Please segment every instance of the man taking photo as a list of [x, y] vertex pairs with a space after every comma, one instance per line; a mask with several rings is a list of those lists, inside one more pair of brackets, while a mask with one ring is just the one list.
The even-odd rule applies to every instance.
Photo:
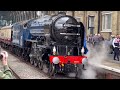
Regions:
[[1, 59], [3, 65], [4, 71], [1, 71], [0, 69], [0, 79], [12, 79], [12, 71], [9, 69], [7, 60], [8, 56], [8, 53], [6, 51], [2, 51], [0, 55]]

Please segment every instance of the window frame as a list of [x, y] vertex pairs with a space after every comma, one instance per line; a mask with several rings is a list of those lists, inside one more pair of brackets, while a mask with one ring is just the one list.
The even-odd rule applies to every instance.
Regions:
[[[104, 11], [102, 12], [102, 31], [101, 32], [112, 32], [112, 12], [111, 11]], [[111, 24], [110, 26], [110, 29], [107, 28], [107, 24], [108, 24], [107, 17], [106, 15], [111, 15], [111, 23], [110, 24]], [[104, 16], [104, 19], [103, 19]], [[105, 22], [104, 22], [105, 19]], [[104, 26], [104, 25], [106, 25]], [[104, 28], [105, 27], [105, 28]]]
[[[90, 28], [94, 28], [95, 26], [95, 22], [94, 24], [95, 20], [95, 16], [89, 15], [88, 16], [88, 30]], [[93, 19], [94, 17], [93, 26], [90, 26], [90, 20], [91, 22], [90, 18], [92, 17]]]

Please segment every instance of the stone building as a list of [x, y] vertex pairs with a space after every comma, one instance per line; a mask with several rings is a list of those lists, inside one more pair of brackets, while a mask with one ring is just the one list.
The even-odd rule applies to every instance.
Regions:
[[[74, 17], [76, 18], [82, 22], [83, 22], [86, 28], [86, 31], [87, 35], [92, 34], [96, 34], [101, 33], [105, 39], [109, 39], [111, 35], [113, 35], [120, 34], [120, 11], [75, 11], [74, 13]], [[72, 15], [72, 11], [71, 14], [69, 10], [67, 14]]]

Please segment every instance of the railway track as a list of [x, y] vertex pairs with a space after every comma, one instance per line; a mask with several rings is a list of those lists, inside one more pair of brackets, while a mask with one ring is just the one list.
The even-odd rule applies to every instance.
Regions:
[[15, 80], [16, 79], [22, 79], [18, 76], [20, 75], [17, 75], [16, 71], [15, 73], [14, 70], [10, 67], [9, 67], [13, 74]]
[[[1, 49], [5, 50], [12, 55], [17, 58], [22, 62], [23, 62], [28, 65], [35, 68], [35, 69], [41, 73], [43, 73], [43, 74], [51, 79], [74, 79], [76, 78], [65, 76], [67, 75], [57, 74], [54, 76], [49, 76], [47, 72], [47, 71], [40, 70], [37, 66], [36, 68], [35, 66], [30, 64], [30, 62], [26, 62], [23, 58], [19, 57], [15, 54], [14, 54], [8, 50], [3, 48]], [[9, 68], [12, 70], [13, 74], [14, 75], [16, 79], [22, 79], [18, 76], [20, 75], [16, 75], [18, 74], [14, 72], [14, 69], [13, 71], [11, 67]], [[48, 69], [46, 68], [45, 68], [46, 70]]]
[[[97, 75], [97, 79], [120, 79], [120, 70], [115, 69], [110, 67], [104, 66], [106, 65], [100, 65], [92, 64], [90, 65], [96, 68], [100, 68], [98, 69], [96, 69]], [[27, 62], [21, 58], [14, 54], [8, 50], [4, 49], [7, 51], [12, 55], [17, 58], [22, 62], [23, 62], [31, 67], [33, 67], [38, 71], [41, 73], [43, 73], [43, 74], [51, 79], [75, 79], [77, 78], [67, 76], [62, 74], [57, 74], [54, 76], [49, 76], [47, 72], [47, 67], [46, 69], [45, 67], [46, 71], [45, 70], [41, 70], [37, 67], [35, 67], [35, 66], [30, 64], [30, 62]], [[17, 73], [13, 72], [15, 71], [11, 69], [13, 68], [9, 68], [12, 70], [13, 74], [14, 75], [16, 79], [21, 79], [18, 74], [17, 76]]]
[[[45, 76], [49, 77], [50, 79], [73, 79], [73, 78], [70, 78], [70, 77], [64, 76], [63, 74], [56, 74], [55, 76], [49, 76], [49, 74], [47, 73], [47, 68], [45, 68], [44, 70], [40, 70], [38, 67], [36, 67], [35, 66], [30, 64], [29, 62], [27, 62], [22, 59], [21, 59], [25, 63], [30, 66], [36, 68], [37, 71], [39, 71], [40, 73], [43, 73]], [[44, 67], [47, 67], [44, 65]], [[16, 57], [18, 57], [15, 55]], [[46, 70], [45, 69], [46, 69]], [[74, 79], [75, 79], [75, 78]]]
[[[44, 75], [49, 77], [51, 79], [53, 78], [49, 76], [44, 72], [40, 70], [38, 69], [40, 68], [37, 68], [33, 65], [32, 65], [28, 62], [27, 62], [21, 58], [9, 51], [10, 50], [5, 49], [5, 50], [15, 57], [17, 58], [22, 62], [23, 62], [28, 65], [32, 67], [36, 68], [37, 72], [38, 70], [39, 72], [44, 74]], [[13, 73], [17, 80], [18, 79], [22, 79], [14, 72], [15, 71], [11, 69], [13, 68], [9, 68], [13, 71]]]

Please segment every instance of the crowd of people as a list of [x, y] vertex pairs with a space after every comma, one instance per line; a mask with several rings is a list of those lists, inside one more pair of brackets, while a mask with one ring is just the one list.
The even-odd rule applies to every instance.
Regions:
[[87, 42], [88, 42], [90, 46], [94, 46], [95, 47], [101, 44], [104, 40], [103, 36], [100, 34], [93, 34], [95, 35], [90, 34], [87, 38]]
[[107, 44], [108, 48], [109, 46], [109, 50], [110, 52], [108, 53], [113, 54], [114, 54], [113, 59], [116, 60], [116, 56], [118, 61], [119, 61], [120, 47], [120, 35], [116, 35], [115, 37], [115, 35], [111, 35], [110, 40], [106, 40], [109, 42], [107, 43], [103, 42], [106, 41], [101, 34], [96, 34], [94, 35], [90, 34], [87, 38], [88, 45], [97, 49], [98, 49], [101, 44], [103, 43]]

